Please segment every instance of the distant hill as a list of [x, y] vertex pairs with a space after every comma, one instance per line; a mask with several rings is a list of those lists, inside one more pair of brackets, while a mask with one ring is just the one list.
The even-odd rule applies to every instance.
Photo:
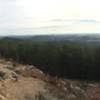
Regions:
[[14, 37], [4, 37], [0, 39], [2, 39], [12, 41], [22, 41], [22, 39]]
[[32, 36], [27, 35], [23, 36], [6, 36], [1, 38], [5, 40], [18, 41], [29, 41], [33, 42], [36, 41], [34, 42], [41, 41], [43, 42], [50, 41], [48, 42], [57, 41], [55, 42], [60, 41], [64, 42], [79, 43], [84, 44], [84, 43], [88, 45], [89, 44], [90, 44], [94, 45], [92, 44], [96, 45], [100, 44], [100, 35], [98, 34], [83, 34], [85, 35], [81, 34], [77, 34], [73, 35], [39, 35], [35, 36], [31, 35]]

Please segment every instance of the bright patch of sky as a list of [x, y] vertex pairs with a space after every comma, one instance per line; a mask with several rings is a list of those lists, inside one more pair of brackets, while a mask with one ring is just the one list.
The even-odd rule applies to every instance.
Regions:
[[99, 7], [100, 1], [98, 0], [0, 0], [0, 35], [8, 35], [31, 34], [35, 35], [40, 34], [60, 34], [67, 33], [65, 34], [78, 33], [100, 33], [100, 10], [99, 12], [100, 7], [100, 5]]

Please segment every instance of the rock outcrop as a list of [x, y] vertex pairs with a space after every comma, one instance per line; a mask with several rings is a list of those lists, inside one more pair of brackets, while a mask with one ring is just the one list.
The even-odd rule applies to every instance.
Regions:
[[94, 82], [80, 81], [64, 79], [59, 78], [50, 76], [51, 75], [47, 75], [40, 70], [35, 67], [36, 66], [30, 65], [26, 65], [15, 63], [10, 61], [0, 60], [0, 100], [100, 100], [100, 83], [98, 82]]

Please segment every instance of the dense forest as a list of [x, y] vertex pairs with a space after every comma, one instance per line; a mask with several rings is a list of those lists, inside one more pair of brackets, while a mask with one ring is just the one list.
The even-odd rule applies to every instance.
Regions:
[[51, 73], [49, 74], [54, 75], [62, 77], [72, 78], [87, 79], [100, 79], [100, 47], [92, 46], [83, 46], [79, 44], [75, 43], [53, 42], [48, 41], [44, 42], [39, 41], [37, 42], [19, 41], [13, 41], [5, 40], [1, 39], [0, 42], [0, 57], [3, 58], [12, 59], [15, 61], [26, 64], [31, 64], [41, 69], [46, 73]]

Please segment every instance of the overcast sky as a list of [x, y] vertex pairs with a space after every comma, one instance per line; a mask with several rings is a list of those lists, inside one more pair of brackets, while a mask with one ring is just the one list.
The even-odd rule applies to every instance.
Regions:
[[67, 33], [65, 34], [72, 33], [100, 33], [100, 1], [98, 0], [0, 0], [0, 35], [19, 34], [42, 34], [60, 34]]

